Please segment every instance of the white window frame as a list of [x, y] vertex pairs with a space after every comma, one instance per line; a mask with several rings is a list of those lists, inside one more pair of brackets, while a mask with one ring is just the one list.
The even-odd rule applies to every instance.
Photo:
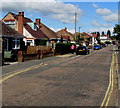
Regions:
[[[11, 42], [15, 42], [15, 46], [12, 45], [12, 49], [20, 49], [20, 38], [13, 38], [13, 41]], [[19, 42], [19, 44], [17, 43]], [[18, 44], [18, 47], [17, 45]]]

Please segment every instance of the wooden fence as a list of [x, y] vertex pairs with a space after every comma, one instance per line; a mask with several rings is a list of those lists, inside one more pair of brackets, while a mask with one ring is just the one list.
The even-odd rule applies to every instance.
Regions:
[[54, 49], [50, 46], [28, 46], [24, 54], [23, 51], [19, 51], [18, 54], [18, 62], [21, 62], [29, 60], [37, 59], [41, 59], [47, 56], [54, 56]]

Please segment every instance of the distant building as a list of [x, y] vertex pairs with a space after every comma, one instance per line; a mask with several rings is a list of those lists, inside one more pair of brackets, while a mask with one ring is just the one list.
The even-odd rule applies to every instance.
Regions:
[[98, 44], [97, 38], [97, 34], [91, 34], [92, 40], [92, 45]]
[[[62, 29], [57, 32], [56, 31], [57, 34], [57, 36], [60, 40], [62, 37], [64, 42], [68, 42], [75, 43], [75, 40], [73, 34], [67, 31], [67, 28], [63, 29]], [[59, 40], [58, 39], [58, 41], [59, 41]]]
[[104, 34], [105, 35], [100, 35], [100, 41], [104, 43], [104, 42], [108, 41], [112, 42], [111, 38], [108, 36]]

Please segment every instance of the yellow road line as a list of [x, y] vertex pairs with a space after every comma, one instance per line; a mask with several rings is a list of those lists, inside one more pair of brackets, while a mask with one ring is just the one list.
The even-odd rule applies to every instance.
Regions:
[[9, 75], [0, 80], [0, 84], [1, 83], [6, 80], [14, 76], [27, 71], [37, 68], [48, 65], [49, 64], [41, 64], [33, 66], [32, 66], [24, 70], [19, 71]]
[[[53, 62], [62, 58], [56, 58], [58, 59], [48, 61], [44, 63], [38, 64], [40, 65], [36, 65], [26, 68], [28, 69], [24, 69], [20, 70], [22, 69], [11, 72], [7, 73], [1, 76], [5, 76], [7, 77], [4, 77], [4, 78], [0, 80], [0, 84], [1, 83], [6, 80], [16, 75], [27, 71], [30, 70], [37, 68], [41, 67], [39, 66], [44, 66], [49, 65], [45, 63], [48, 63]], [[9, 75], [7, 76], [5, 75]]]
[[113, 72], [114, 58], [114, 54], [112, 54], [112, 58], [110, 70], [109, 80], [109, 84], [104, 98], [102, 103], [100, 107], [101, 108], [105, 107], [106, 108], [108, 105], [112, 91], [113, 91], [113, 83], [114, 81], [113, 76]]

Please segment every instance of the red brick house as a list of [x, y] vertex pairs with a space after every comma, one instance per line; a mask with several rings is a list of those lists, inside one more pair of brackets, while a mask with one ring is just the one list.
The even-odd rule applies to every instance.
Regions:
[[44, 32], [42, 32], [36, 24], [37, 23], [34, 23], [31, 19], [24, 17], [24, 12], [19, 12], [18, 15], [17, 15], [13, 13], [9, 12], [2, 20], [3, 22], [16, 30], [21, 34], [25, 36], [25, 38], [23, 39], [25, 43], [25, 45], [36, 46], [34, 45], [39, 45], [41, 40], [48, 40], [48, 38]]

